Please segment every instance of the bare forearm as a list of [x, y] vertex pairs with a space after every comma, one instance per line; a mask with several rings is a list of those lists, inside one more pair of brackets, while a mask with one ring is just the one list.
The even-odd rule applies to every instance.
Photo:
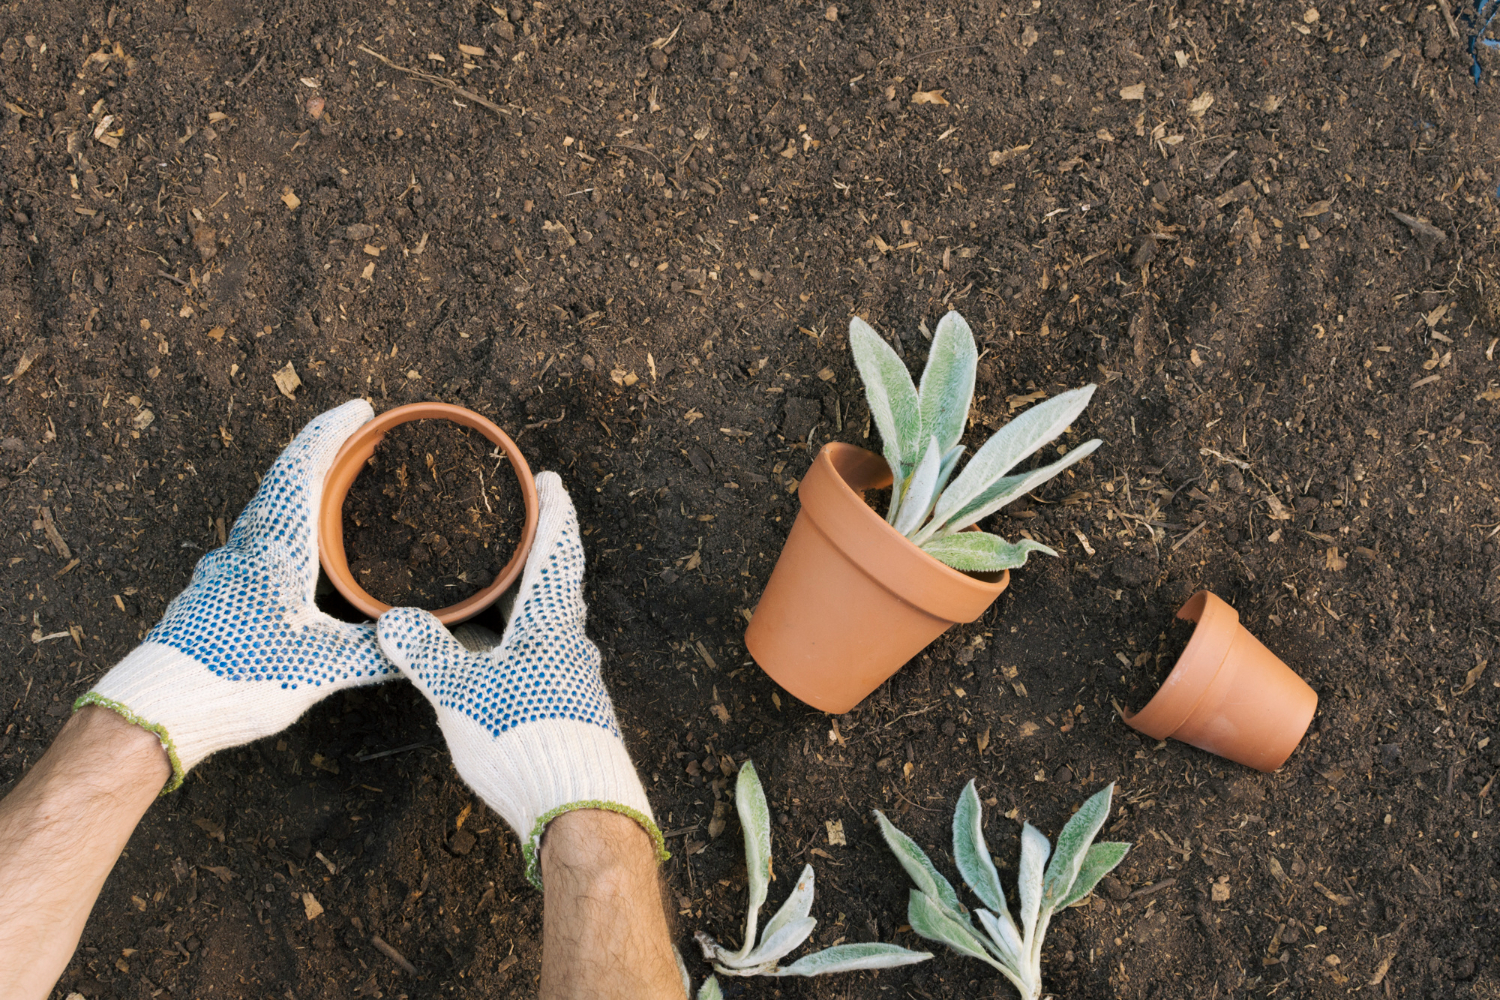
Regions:
[[105, 709], [89, 706], [69, 720], [50, 749], [0, 804], [0, 997], [16, 1000], [47, 997], [69, 960], [102, 885], [140, 819], [172, 772], [157, 737]]
[[540, 995], [543, 1000], [674, 1000], [685, 996], [673, 952], [651, 842], [637, 822], [612, 812], [580, 810], [562, 815], [550, 823], [541, 848], [542, 879], [545, 887], [543, 968]]

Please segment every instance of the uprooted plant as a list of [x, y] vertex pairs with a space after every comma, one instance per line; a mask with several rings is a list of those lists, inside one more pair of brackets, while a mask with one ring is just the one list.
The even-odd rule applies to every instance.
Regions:
[[1048, 864], [1050, 846], [1046, 837], [1028, 822], [1023, 826], [1018, 881], [1017, 917], [1013, 919], [982, 832], [982, 809], [972, 779], [961, 794], [953, 819], [953, 852], [956, 865], [965, 882], [988, 908], [974, 910], [985, 933], [978, 933], [952, 886], [915, 843], [875, 810], [884, 838], [918, 888], [910, 891], [908, 920], [913, 930], [927, 939], [941, 942], [960, 953], [983, 960], [1001, 972], [1020, 992], [1023, 1000], [1037, 1000], [1042, 994], [1041, 963], [1042, 943], [1052, 915], [1085, 899], [1101, 879], [1120, 863], [1131, 845], [1113, 842], [1092, 843], [1108, 816], [1114, 784], [1091, 796], [1065, 824]]
[[978, 450], [950, 486], [949, 481], [965, 448], [958, 443], [966, 426], [975, 384], [978, 356], [972, 332], [958, 312], [948, 312], [937, 325], [919, 390], [899, 355], [866, 323], [855, 316], [850, 323], [850, 345], [894, 481], [887, 521], [930, 555], [962, 571], [998, 571], [1024, 565], [1030, 551], [1057, 552], [1031, 538], [1012, 543], [995, 534], [964, 530], [1051, 479], [1091, 453], [1103, 442], [1091, 439], [1049, 465], [1010, 476], [1016, 466], [1066, 430], [1087, 405], [1096, 387], [1091, 384], [1037, 404], [1000, 429]]
[[[814, 897], [814, 875], [811, 865], [805, 866], [790, 896], [765, 927], [756, 946], [758, 913], [766, 901], [771, 874], [771, 821], [765, 795], [753, 764], [747, 760], [739, 770], [735, 791], [736, 808], [744, 833], [749, 895], [743, 945], [737, 952], [725, 949], [703, 930], [694, 935], [704, 954], [719, 974], [729, 976], [810, 976], [867, 969], [890, 968], [924, 961], [932, 957], [931, 953], [913, 951], [893, 945], [866, 943], [837, 945], [803, 957], [784, 967], [778, 962], [807, 939], [818, 922], [809, 915]], [[717, 981], [711, 977], [699, 997], [718, 995]]]

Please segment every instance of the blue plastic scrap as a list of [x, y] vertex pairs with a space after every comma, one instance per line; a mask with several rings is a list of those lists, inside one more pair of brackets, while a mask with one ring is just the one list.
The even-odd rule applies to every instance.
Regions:
[[1468, 51], [1472, 59], [1471, 74], [1477, 86], [1482, 79], [1482, 70], [1479, 58], [1479, 45], [1500, 50], [1500, 40], [1484, 37], [1497, 16], [1500, 16], [1500, 0], [1473, 0], [1473, 14], [1466, 11], [1463, 16], [1465, 23], [1472, 29], [1468, 44]]

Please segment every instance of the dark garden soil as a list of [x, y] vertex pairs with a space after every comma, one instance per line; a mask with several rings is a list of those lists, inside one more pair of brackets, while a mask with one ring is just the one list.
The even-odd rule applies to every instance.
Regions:
[[[0, 788], [43, 752], [77, 695], [142, 637], [251, 495], [265, 467], [311, 415], [359, 394], [383, 408], [431, 398], [469, 405], [507, 427], [535, 468], [563, 474], [588, 535], [590, 630], [674, 857], [665, 866], [685, 951], [696, 928], [737, 939], [745, 877], [728, 771], [753, 756], [774, 804], [777, 903], [805, 860], [818, 869], [815, 940], [919, 942], [904, 928], [907, 882], [868, 818], [882, 807], [948, 870], [948, 817], [965, 779], [978, 778], [991, 844], [1011, 881], [1022, 819], [1053, 835], [1085, 795], [1114, 780], [1119, 807], [1105, 835], [1136, 844], [1105, 893], [1055, 921], [1044, 963], [1051, 990], [1066, 997], [1494, 997], [1500, 994], [1499, 658], [1500, 338], [1500, 65], [1472, 83], [1461, 0], [1435, 3], [1005, 0], [992, 4], [510, 3], [308, 0], [0, 5], [0, 373], [0, 495], [8, 531], [0, 589], [10, 661], [0, 672]], [[330, 698], [281, 736], [211, 758], [150, 812], [110, 880], [55, 997], [531, 997], [540, 963], [540, 897], [525, 885], [516, 840], [455, 777], [426, 702], [402, 683]], [[848, 316], [865, 315], [919, 370], [929, 331], [949, 306], [967, 316], [984, 350], [971, 447], [1025, 402], [1094, 380], [1102, 388], [1069, 439], [1105, 438], [1099, 454], [986, 526], [1052, 544], [1061, 558], [1034, 557], [980, 622], [954, 629], [851, 714], [834, 719], [796, 704], [747, 661], [741, 633], [797, 509], [796, 479], [827, 440], [875, 445], [845, 342]], [[1206, 585], [1321, 693], [1312, 733], [1280, 773], [1263, 775], [1124, 727], [1117, 711], [1149, 697], [1165, 615]], [[1008, 997], [1014, 993], [989, 967], [947, 953], [911, 970], [731, 984], [735, 997]], [[445, 89], [382, 64], [370, 51], [463, 89]], [[412, 976], [370, 944], [375, 934], [407, 956]], [[302, 382], [288, 399], [272, 376], [291, 364]]]
[[386, 435], [350, 489], [344, 504], [346, 556], [356, 581], [374, 598], [392, 606], [416, 606], [433, 610], [455, 604], [492, 582], [514, 553], [525, 519], [520, 491], [507, 461], [486, 455], [495, 448], [479, 434], [444, 420], [421, 420], [395, 426]]

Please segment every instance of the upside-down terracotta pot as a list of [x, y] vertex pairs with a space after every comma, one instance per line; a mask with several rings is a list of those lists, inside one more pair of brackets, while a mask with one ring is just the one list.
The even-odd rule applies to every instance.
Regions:
[[399, 424], [422, 419], [445, 419], [478, 431], [503, 451], [519, 483], [525, 511], [525, 521], [517, 548], [503, 569], [489, 585], [455, 605], [431, 611], [444, 624], [461, 623], [493, 604], [521, 574], [537, 530], [539, 507], [537, 489], [529, 465], [509, 436], [489, 419], [467, 408], [446, 403], [424, 402], [392, 408], [362, 426], [348, 439], [335, 458], [326, 479], [319, 515], [318, 534], [321, 565], [336, 589], [358, 610], [375, 619], [391, 607], [375, 599], [358, 584], [349, 568], [343, 542], [343, 505], [350, 487], [388, 431]]
[[1178, 618], [1198, 623], [1192, 636], [1169, 676], [1143, 710], [1124, 719], [1135, 729], [1157, 739], [1174, 738], [1264, 772], [1278, 769], [1295, 749], [1311, 723], [1319, 699], [1311, 687], [1239, 623], [1238, 611], [1209, 591], [1199, 591], [1177, 613]]
[[1009, 572], [972, 575], [955, 570], [922, 551], [863, 501], [863, 491], [892, 485], [891, 473], [883, 458], [867, 450], [835, 441], [822, 449], [799, 485], [800, 510], [745, 635], [747, 649], [761, 668], [788, 692], [813, 707], [836, 714], [847, 712], [953, 624], [977, 619], [1009, 584]]

